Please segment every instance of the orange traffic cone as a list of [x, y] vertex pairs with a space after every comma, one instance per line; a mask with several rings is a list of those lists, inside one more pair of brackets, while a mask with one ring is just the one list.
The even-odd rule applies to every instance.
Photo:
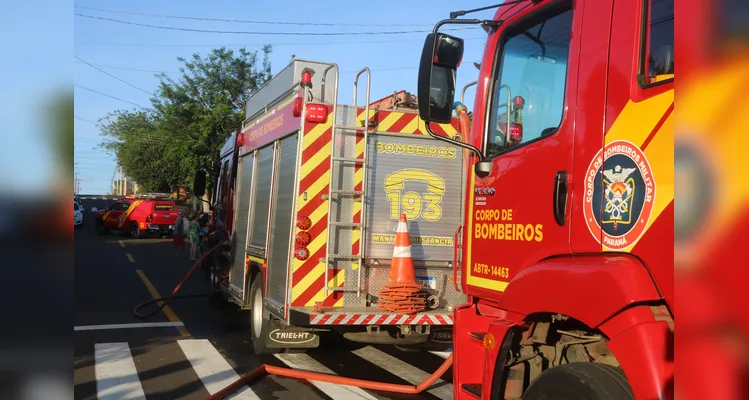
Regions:
[[390, 269], [389, 283], [379, 292], [378, 309], [384, 311], [411, 314], [426, 310], [426, 304], [421, 285], [416, 282], [414, 266], [412, 258], [405, 214], [401, 214], [396, 233], [392, 263]]

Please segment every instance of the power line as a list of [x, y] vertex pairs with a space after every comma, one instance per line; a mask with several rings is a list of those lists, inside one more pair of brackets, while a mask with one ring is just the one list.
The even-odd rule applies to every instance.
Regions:
[[73, 86], [77, 87], [90, 91], [97, 94], [117, 100], [137, 106], [141, 108], [149, 108], [139, 104], [110, 95], [81, 85], [76, 84]]
[[121, 82], [136, 89], [151, 95], [153, 95], [153, 93], [141, 88], [122, 79], [105, 71], [94, 65], [84, 60], [77, 56], [75, 56], [75, 58], [94, 69]]
[[[362, 35], [391, 35], [399, 34], [428, 33], [433, 32], [430, 30], [390, 31], [368, 32], [268, 32], [246, 31], [229, 31], [202, 29], [174, 27], [139, 23], [135, 22], [75, 13], [74, 15], [86, 18], [101, 20], [118, 23], [137, 26], [159, 29], [182, 31], [190, 32], [228, 34], [255, 35], [295, 36], [339, 36]], [[476, 28], [455, 28], [446, 30], [461, 30], [474, 29]]]
[[178, 74], [182, 72], [176, 71], [166, 71], [154, 70], [134, 68], [127, 67], [115, 66], [103, 64], [90, 64], [93, 65], [98, 66], [103, 68], [107, 68], [125, 70], [141, 72], [158, 73], [174, 74]]
[[[133, 68], [103, 64], [90, 64], [104, 68], [127, 70], [142, 72], [157, 73], [175, 74], [179, 74], [182, 72], [174, 71], [165, 71]], [[372, 72], [385, 71], [413, 70], [418, 69], [417, 65], [412, 67], [401, 67], [391, 68], [371, 69]], [[341, 71], [341, 73], [355, 73], [360, 71], [358, 70], [352, 70], [348, 71]]]
[[[263, 44], [259, 43], [249, 44], [181, 44], [137, 43], [102, 43], [78, 42], [77, 45], [82, 45], [108, 47], [212, 47], [216, 48], [223, 47], [261, 47], [267, 44], [274, 46], [272, 47], [292, 46], [336, 46], [350, 44], [376, 44], [399, 43], [423, 43], [424, 39], [406, 39], [404, 40], [373, 40], [349, 41], [304, 42], [268, 43]], [[486, 40], [486, 35], [479, 37], [465, 37], [464, 40]]]
[[97, 123], [95, 122], [82, 117], [76, 116], [74, 116], [74, 118], [84, 122], [86, 122], [95, 126], [98, 126], [96, 125]]
[[223, 22], [233, 23], [256, 24], [281, 25], [314, 26], [350, 26], [393, 27], [416, 26], [431, 27], [435, 24], [403, 24], [383, 23], [379, 24], [367, 23], [331, 23], [309, 22], [270, 21], [248, 20], [214, 18], [183, 16], [145, 13], [114, 10], [90, 7], [76, 6], [74, 8], [118, 14], [134, 15], [141, 16], [202, 21]]

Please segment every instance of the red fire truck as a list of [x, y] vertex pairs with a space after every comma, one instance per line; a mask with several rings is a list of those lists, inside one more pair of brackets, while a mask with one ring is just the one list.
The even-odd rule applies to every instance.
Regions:
[[[260, 353], [282, 348], [317, 347], [320, 330], [340, 330], [350, 341], [423, 346], [451, 344], [453, 307], [466, 303], [466, 296], [458, 290], [453, 275], [455, 230], [461, 225], [465, 182], [464, 153], [459, 147], [430, 138], [417, 112], [412, 94], [396, 91], [392, 97], [370, 102], [370, 76], [367, 67], [355, 76], [354, 105], [338, 104], [338, 66], [334, 64], [295, 60], [247, 100], [245, 126], [233, 135], [222, 149], [216, 212], [229, 231], [230, 244], [220, 286], [230, 302], [252, 311], [250, 320], [254, 350]], [[397, 223], [401, 212], [408, 216], [416, 274], [428, 295], [428, 311], [410, 315], [377, 311], [377, 293], [387, 284]], [[456, 137], [457, 120], [450, 119], [432, 128], [449, 137]], [[366, 77], [365, 105], [356, 105], [357, 89], [361, 77]]]
[[[424, 45], [418, 83], [419, 112], [431, 135], [470, 151], [462, 240], [454, 244], [461, 252], [460, 274], [462, 291], [468, 296], [467, 304], [454, 309], [454, 382], [456, 399], [628, 399], [659, 399], [673, 396], [674, 226], [673, 115], [674, 103], [673, 0], [521, 0], [476, 10], [456, 12], [436, 26]], [[451, 122], [457, 69], [463, 55], [463, 40], [437, 31], [450, 24], [480, 24], [489, 33], [481, 64], [471, 130], [464, 143], [450, 139], [430, 126]], [[467, 13], [499, 7], [492, 20], [455, 19]]]

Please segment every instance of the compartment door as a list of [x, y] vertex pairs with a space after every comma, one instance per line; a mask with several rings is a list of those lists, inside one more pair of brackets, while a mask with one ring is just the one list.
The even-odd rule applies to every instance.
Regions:
[[397, 136], [371, 135], [368, 155], [366, 257], [388, 260], [392, 259], [395, 234], [401, 212], [407, 216], [413, 261], [439, 262], [444, 265], [453, 259], [453, 238], [456, 230], [461, 224], [464, 185], [463, 152], [455, 146], [419, 135], [405, 135]]
[[248, 225], [249, 217], [249, 208], [253, 179], [254, 165], [255, 161], [254, 152], [242, 157], [239, 162], [238, 179], [238, 188], [236, 202], [236, 211], [234, 225], [236, 228], [232, 236], [232, 249], [234, 249], [229, 281], [233, 292], [243, 293], [245, 286], [245, 267], [246, 257], [245, 250], [247, 242]]
[[276, 164], [274, 181], [275, 191], [273, 198], [273, 208], [268, 256], [267, 289], [267, 297], [282, 306], [286, 305], [291, 234], [294, 215], [294, 202], [296, 190], [296, 172], [298, 135], [294, 135], [281, 140]]

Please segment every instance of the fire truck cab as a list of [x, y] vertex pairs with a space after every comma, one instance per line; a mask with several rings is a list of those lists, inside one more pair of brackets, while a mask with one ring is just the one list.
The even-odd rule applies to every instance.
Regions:
[[455, 13], [437, 25], [424, 44], [419, 74], [418, 97], [421, 118], [430, 123], [445, 123], [452, 118], [456, 73], [463, 54], [463, 40], [437, 31], [440, 27], [455, 24], [481, 24], [488, 33], [482, 62], [468, 143], [457, 142], [432, 130], [429, 134], [470, 151], [462, 240], [460, 269], [461, 287], [470, 301], [455, 310], [454, 343], [454, 382], [456, 399], [614, 399], [655, 399], [673, 396], [673, 249], [674, 228], [673, 115], [674, 103], [673, 0], [524, 0], [504, 2], [491, 20], [456, 19], [474, 10]]

